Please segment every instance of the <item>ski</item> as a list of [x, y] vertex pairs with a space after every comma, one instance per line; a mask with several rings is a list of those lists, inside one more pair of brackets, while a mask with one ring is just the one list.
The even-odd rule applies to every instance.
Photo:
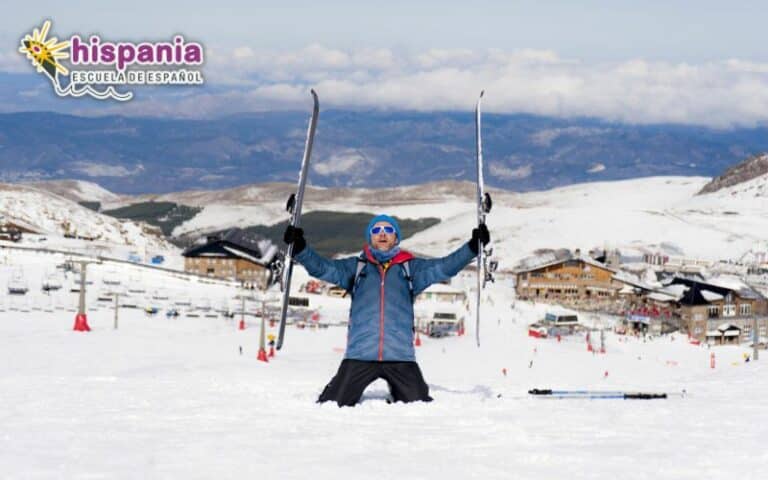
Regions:
[[[482, 140], [481, 131], [481, 102], [485, 91], [481, 91], [476, 106], [475, 114], [476, 142], [477, 184], [477, 217], [478, 225], [485, 224], [486, 220], [486, 215], [490, 212], [492, 204], [491, 197], [485, 190], [483, 172]], [[478, 240], [477, 271], [476, 323], [475, 329], [477, 346], [480, 347], [480, 336], [481, 290], [485, 287], [486, 283], [494, 281], [492, 273], [495, 263], [492, 261], [490, 266], [487, 259], [492, 253], [492, 249], [485, 249], [481, 240]]]
[[640, 400], [661, 399], [667, 399], [669, 394], [665, 393], [649, 392], [604, 391], [596, 390], [562, 390], [540, 389], [533, 389], [528, 392], [531, 395], [542, 398], [571, 399], [623, 399], [627, 400], [636, 399]]
[[[313, 110], [309, 120], [305, 146], [299, 176], [297, 192], [289, 197], [286, 208], [290, 215], [290, 225], [298, 228], [300, 224], [301, 210], [313, 144], [319, 113], [319, 101], [315, 90], [310, 90], [313, 98]], [[288, 244], [283, 262], [281, 284], [282, 294], [281, 314], [276, 349], [281, 350], [284, 341], [287, 313], [288, 308], [293, 265], [293, 244]]]

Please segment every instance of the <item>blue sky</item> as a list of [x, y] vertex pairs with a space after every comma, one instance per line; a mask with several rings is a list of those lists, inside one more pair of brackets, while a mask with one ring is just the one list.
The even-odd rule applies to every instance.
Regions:
[[[20, 37], [49, 17], [58, 36], [97, 33], [110, 40], [167, 40], [176, 32], [204, 43], [207, 49], [206, 87], [187, 92], [197, 100], [172, 100], [165, 90], [152, 98], [156, 110], [203, 117], [218, 111], [301, 108], [308, 87], [322, 87], [327, 104], [341, 107], [405, 108], [421, 110], [462, 108], [480, 87], [489, 89], [488, 110], [503, 112], [521, 111], [558, 116], [587, 115], [632, 122], [664, 121], [718, 125], [763, 123], [768, 109], [768, 52], [761, 34], [768, 22], [764, 1], [582, 1], [372, 2], [315, 1], [247, 2], [243, 1], [169, 2], [138, 0], [127, 2], [56, 2], [46, 1], [16, 3], [0, 17], [0, 73], [30, 74], [31, 68], [16, 51]], [[0, 80], [0, 97], [59, 101], [40, 89], [44, 84]], [[135, 104], [119, 111], [129, 114], [148, 109], [149, 96], [137, 94]], [[2, 109], [20, 109], [19, 102], [13, 102]]]
[[0, 17], [0, 41], [13, 43], [29, 28], [38, 24], [43, 17], [51, 18], [66, 32], [98, 32], [118, 39], [164, 38], [179, 30], [219, 48], [231, 45], [276, 49], [295, 48], [315, 43], [341, 49], [360, 46], [412, 49], [447, 48], [552, 49], [562, 55], [594, 60], [635, 58], [698, 61], [737, 56], [754, 60], [768, 60], [768, 52], [759, 32], [764, 29], [768, 17], [765, 1], [677, 1], [673, 0], [615, 1], [580, 0], [576, 1], [409, 1], [391, 0], [386, 2], [294, 0], [271, 2], [228, 0], [194, 2], [132, 0], [128, 2], [66, 1], [17, 2]]

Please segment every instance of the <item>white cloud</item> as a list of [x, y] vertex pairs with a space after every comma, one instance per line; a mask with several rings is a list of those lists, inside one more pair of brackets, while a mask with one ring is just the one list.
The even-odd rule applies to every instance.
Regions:
[[[750, 126], [768, 122], [768, 64], [731, 58], [718, 61], [691, 63], [629, 59], [620, 62], [586, 63], [578, 59], [563, 58], [551, 50], [503, 50], [435, 49], [419, 52], [364, 48], [344, 50], [313, 44], [301, 49], [289, 51], [266, 51], [243, 47], [227, 49], [210, 49], [204, 71], [207, 83], [217, 87], [217, 94], [202, 90], [187, 100], [167, 109], [140, 103], [141, 92], [137, 90], [136, 112], [169, 111], [176, 115], [201, 116], [248, 110], [307, 109], [309, 87], [318, 90], [323, 108], [375, 108], [432, 111], [458, 110], [471, 112], [479, 91], [485, 89], [484, 111], [492, 113], [527, 113], [563, 117], [585, 116], [634, 123], [668, 122], [726, 127], [734, 125]], [[547, 142], [543, 135], [538, 141]]]
[[249, 47], [246, 46], [242, 47], [238, 47], [233, 50], [233, 57], [237, 59], [243, 59], [250, 58], [254, 56], [254, 51]]
[[325, 176], [339, 174], [348, 174], [357, 169], [364, 168], [371, 163], [363, 153], [356, 149], [347, 149], [333, 154], [327, 159], [314, 164], [313, 170], [320, 175]]
[[521, 179], [531, 176], [533, 169], [531, 163], [518, 168], [512, 169], [497, 163], [491, 163], [489, 167], [490, 174], [495, 177], [506, 180]]
[[79, 161], [77, 162], [73, 162], [72, 167], [73, 170], [89, 177], [119, 177], [133, 174], [144, 168], [139, 166], [132, 171], [125, 168], [126, 167], [105, 164], [94, 162]]
[[611, 130], [604, 128], [574, 127], [566, 127], [564, 128], [543, 129], [536, 132], [531, 135], [531, 139], [532, 143], [542, 146], [548, 146], [556, 139], [561, 136], [583, 137], [608, 133]]
[[595, 163], [591, 168], [587, 170], [587, 173], [598, 173], [603, 171], [606, 170], [606, 166], [604, 164], [600, 163]]
[[14, 73], [34, 73], [35, 71], [29, 60], [27, 60], [23, 54], [21, 54], [16, 50], [10, 50], [0, 51], [0, 71]]

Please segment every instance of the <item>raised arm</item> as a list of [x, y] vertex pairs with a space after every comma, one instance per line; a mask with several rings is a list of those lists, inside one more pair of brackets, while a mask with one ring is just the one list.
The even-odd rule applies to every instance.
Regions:
[[459, 273], [478, 254], [477, 249], [478, 241], [482, 241], [485, 246], [490, 240], [490, 235], [484, 224], [472, 230], [472, 239], [453, 252], [445, 257], [434, 259], [418, 259], [414, 260], [414, 267], [412, 272], [414, 288], [414, 294], [416, 295], [435, 283], [447, 280]]
[[345, 289], [350, 290], [355, 276], [357, 260], [353, 257], [337, 260], [330, 260], [320, 255], [307, 245], [303, 235], [303, 230], [289, 225], [284, 234], [284, 239], [285, 243], [289, 244], [293, 243], [293, 249], [294, 257], [299, 263], [303, 265], [310, 275], [314, 277], [337, 285]]
[[334, 284], [347, 290], [351, 290], [356, 270], [357, 261], [355, 257], [350, 257], [337, 260], [328, 259], [315, 252], [311, 247], [307, 246], [299, 253], [294, 258], [301, 263], [311, 276]]

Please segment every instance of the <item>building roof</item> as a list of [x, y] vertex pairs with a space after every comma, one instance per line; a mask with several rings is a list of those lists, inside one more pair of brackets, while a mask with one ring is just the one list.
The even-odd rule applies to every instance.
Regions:
[[277, 247], [271, 241], [253, 233], [238, 228], [234, 228], [213, 236], [209, 236], [203, 244], [194, 245], [188, 248], [181, 254], [185, 257], [205, 257], [212, 256], [230, 258], [241, 258], [262, 265], [267, 265], [275, 259], [279, 252]]
[[647, 295], [649, 299], [659, 302], [673, 302], [677, 301], [679, 297], [671, 294], [659, 292], [652, 292]]
[[[726, 297], [730, 294], [734, 294], [740, 298], [749, 299], [760, 299], [761, 295], [753, 289], [745, 285], [738, 289], [725, 287], [707, 282], [701, 282], [679, 277], [675, 277], [671, 285], [684, 285], [688, 287], [683, 293], [680, 303], [684, 305], [706, 305], [714, 301], [722, 300], [716, 296]], [[736, 285], [731, 286], [736, 288]]]
[[586, 264], [612, 272], [617, 274], [618, 270], [615, 269], [586, 256], [581, 255], [579, 256], [575, 256], [571, 258], [554, 260], [549, 262], [526, 268], [522, 268], [514, 270], [515, 274], [530, 272], [571, 261], [580, 261]]

